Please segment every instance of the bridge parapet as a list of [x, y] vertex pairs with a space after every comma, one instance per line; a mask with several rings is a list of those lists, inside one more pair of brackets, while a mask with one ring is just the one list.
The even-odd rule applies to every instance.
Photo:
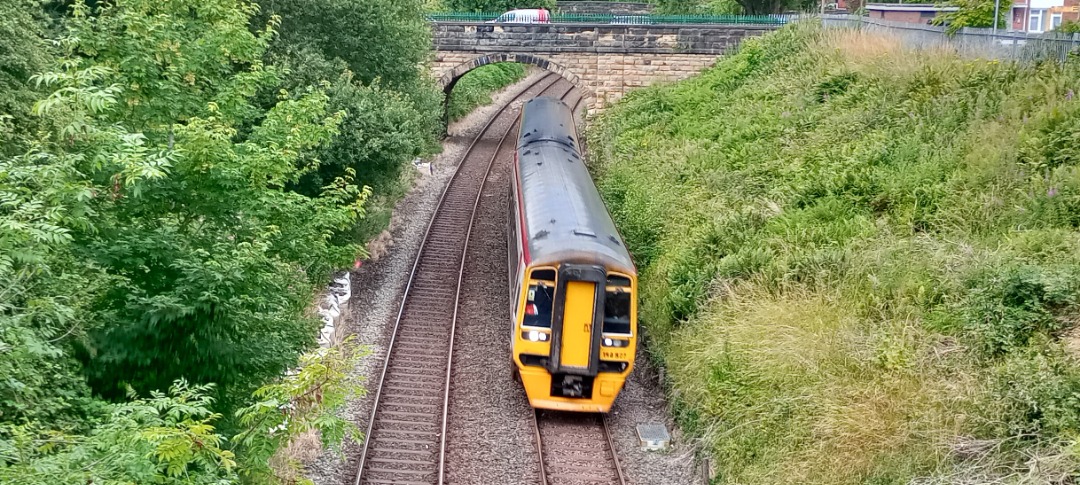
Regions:
[[556, 72], [577, 85], [587, 96], [590, 115], [602, 109], [622, 96], [631, 89], [661, 81], [671, 81], [688, 77], [712, 65], [719, 56], [733, 51], [744, 38], [762, 35], [779, 27], [775, 25], [680, 24], [676, 25], [623, 25], [578, 23], [550, 24], [495, 24], [476, 22], [433, 22], [433, 36], [436, 58], [433, 67], [442, 87], [448, 92], [460, 77], [475, 67], [493, 62], [523, 62]]
[[492, 24], [473, 22], [439, 22], [434, 24], [434, 44], [437, 51], [507, 52], [581, 52], [601, 54], [614, 53], [692, 54], [717, 56], [729, 52], [747, 37], [760, 35], [776, 29], [775, 25], [715, 25], [711, 24], [653, 25], [568, 24]]

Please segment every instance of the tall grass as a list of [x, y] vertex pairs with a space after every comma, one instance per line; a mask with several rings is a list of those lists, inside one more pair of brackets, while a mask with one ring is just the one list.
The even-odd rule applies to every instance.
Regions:
[[1080, 478], [1080, 368], [1061, 336], [1074, 335], [1080, 309], [1080, 75], [1077, 65], [1029, 67], [959, 58], [943, 52], [908, 51], [896, 39], [796, 24], [758, 40], [747, 40], [739, 51], [693, 79], [631, 93], [588, 132], [597, 182], [642, 270], [642, 320], [653, 357], [668, 368], [679, 421], [703, 441], [718, 467], [717, 483], [1073, 483]]

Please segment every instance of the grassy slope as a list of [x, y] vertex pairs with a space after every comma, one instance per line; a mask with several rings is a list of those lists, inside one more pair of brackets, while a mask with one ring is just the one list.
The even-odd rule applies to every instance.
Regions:
[[451, 95], [449, 105], [449, 112], [451, 120], [460, 119], [477, 107], [491, 103], [491, 94], [524, 78], [526, 74], [526, 65], [516, 63], [496, 63], [479, 67], [462, 77], [455, 87]]
[[695, 79], [636, 92], [608, 112], [589, 133], [598, 183], [643, 272], [642, 318], [654, 357], [667, 365], [680, 420], [707, 443], [719, 470], [718, 483], [905, 483], [919, 476], [931, 483], [1053, 477], [1080, 471], [1080, 368], [1061, 343], [1075, 339], [1080, 291], [1080, 100], [1077, 68], [1025, 68], [934, 53], [902, 52], [896, 40], [795, 25], [759, 41], [747, 41], [739, 52]]

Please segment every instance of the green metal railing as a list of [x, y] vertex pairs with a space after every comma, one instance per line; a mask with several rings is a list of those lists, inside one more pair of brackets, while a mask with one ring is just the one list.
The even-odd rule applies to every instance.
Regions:
[[[796, 16], [782, 15], [654, 15], [577, 14], [571, 13], [550, 13], [550, 23], [581, 23], [637, 25], [680, 24], [743, 24], [766, 25], [782, 25], [794, 20]], [[428, 14], [429, 21], [436, 22], [487, 22], [498, 18], [503, 12], [474, 13], [470, 12], [442, 12]]]

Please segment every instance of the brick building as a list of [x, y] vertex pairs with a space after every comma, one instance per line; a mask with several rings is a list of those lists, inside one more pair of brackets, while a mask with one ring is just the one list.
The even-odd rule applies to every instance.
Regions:
[[948, 12], [957, 11], [959, 7], [951, 6], [940, 6], [932, 4], [918, 4], [912, 3], [908, 4], [890, 3], [868, 3], [865, 7], [870, 18], [912, 23], [929, 24], [932, 19], [942, 12]]
[[1039, 33], [1051, 31], [1067, 20], [1080, 20], [1080, 0], [1014, 0], [1009, 13], [1009, 30], [1022, 32]]

